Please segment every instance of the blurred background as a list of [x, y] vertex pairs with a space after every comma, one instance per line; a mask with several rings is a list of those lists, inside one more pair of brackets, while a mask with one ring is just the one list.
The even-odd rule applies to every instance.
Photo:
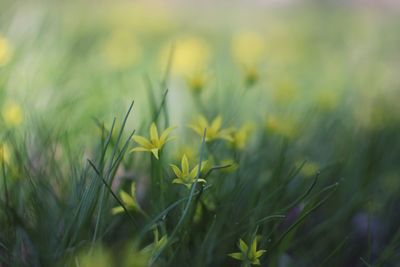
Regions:
[[190, 91], [202, 91], [203, 97], [209, 97], [215, 94], [228, 94], [250, 85], [263, 93], [255, 98], [260, 102], [245, 109], [250, 115], [273, 113], [279, 116], [298, 111], [307, 106], [317, 106], [323, 109], [352, 108], [345, 114], [363, 127], [376, 127], [398, 117], [399, 82], [398, 73], [400, 62], [399, 1], [393, 0], [315, 1], [307, 0], [202, 1], [1, 1], [0, 2], [0, 91], [4, 120], [25, 127], [31, 115], [45, 116], [46, 120], [69, 128], [78, 135], [82, 125], [89, 126], [94, 116], [101, 120], [109, 120], [135, 98], [137, 122], [148, 113], [147, 87], [151, 83], [158, 88], [171, 58], [171, 69], [168, 81], [171, 115], [177, 121], [190, 103], [186, 98]]

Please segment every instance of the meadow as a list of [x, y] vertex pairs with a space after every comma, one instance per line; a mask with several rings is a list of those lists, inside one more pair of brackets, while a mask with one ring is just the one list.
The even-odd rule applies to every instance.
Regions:
[[152, 266], [248, 266], [288, 267], [331, 266], [339, 267], [400, 266], [400, 81], [398, 71], [400, 67], [400, 10], [329, 5], [307, 4], [289, 7], [262, 8], [219, 4], [198, 6], [151, 3], [71, 1], [0, 1], [0, 182], [0, 267], [15, 266], [137, 267]]

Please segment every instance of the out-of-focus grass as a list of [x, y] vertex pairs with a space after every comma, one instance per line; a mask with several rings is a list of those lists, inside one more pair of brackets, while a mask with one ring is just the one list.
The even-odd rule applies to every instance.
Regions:
[[[263, 266], [393, 266], [399, 261], [399, 162], [399, 80], [396, 73], [400, 62], [400, 43], [398, 13], [389, 11], [305, 5], [273, 9], [253, 7], [245, 10], [200, 8], [196, 10], [156, 4], [108, 3], [1, 2], [0, 50], [1, 155], [3, 172], [0, 201], [0, 264], [7, 266], [111, 266], [189, 266], [221, 266], [262, 262]], [[257, 257], [242, 257], [242, 263], [227, 255], [236, 251], [239, 238], [267, 252]], [[176, 138], [164, 146], [149, 128], [154, 121], [160, 135], [168, 126], [178, 126], [172, 133]], [[135, 136], [137, 143], [130, 141], [134, 133], [149, 139], [150, 145]], [[135, 102], [129, 116], [123, 117], [132, 98]], [[144, 150], [152, 152], [132, 153], [131, 148], [139, 146]]]

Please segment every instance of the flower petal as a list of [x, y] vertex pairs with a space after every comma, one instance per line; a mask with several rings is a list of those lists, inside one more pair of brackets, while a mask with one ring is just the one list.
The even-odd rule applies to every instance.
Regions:
[[258, 258], [262, 256], [266, 251], [267, 250], [260, 250], [255, 253], [255, 257]]
[[239, 248], [243, 253], [247, 254], [248, 250], [248, 246], [247, 245], [242, 239], [239, 239]]
[[153, 122], [150, 127], [150, 139], [153, 141], [158, 141], [159, 139], [157, 127], [155, 123]]
[[121, 199], [125, 206], [132, 207], [136, 206], [135, 205], [135, 201], [132, 196], [127, 193], [124, 191], [120, 191], [120, 193], [119, 194]]
[[211, 125], [211, 128], [216, 132], [221, 128], [222, 122], [222, 118], [220, 115], [216, 117], [213, 121]]
[[132, 182], [131, 187], [131, 195], [133, 199], [135, 199], [136, 193], [136, 183], [134, 182]]
[[188, 160], [185, 154], [184, 154], [181, 161], [181, 165], [182, 175], [184, 176], [189, 175], [189, 165]]
[[159, 156], [158, 153], [159, 149], [157, 148], [153, 148], [155, 149], [151, 149], [152, 154], [154, 155], [157, 160], [159, 160]]
[[170, 164], [170, 166], [177, 177], [177, 178], [181, 178], [182, 177], [182, 173], [180, 169], [175, 165], [174, 164]]
[[255, 237], [251, 245], [250, 252], [252, 255], [255, 255], [257, 251], [257, 240]]
[[132, 149], [131, 148], [130, 152], [140, 152], [151, 151], [149, 149], [142, 147], [137, 147]]
[[197, 176], [199, 166], [197, 164], [190, 172], [189, 176], [193, 179], [195, 179]]
[[145, 148], [151, 148], [152, 146], [151, 142], [147, 139], [143, 137], [138, 135], [134, 135], [132, 138], [134, 141], [140, 145]]
[[200, 129], [201, 127], [204, 131], [204, 128], [209, 128], [209, 124], [207, 119], [203, 116], [201, 114], [198, 118], [198, 125]]
[[236, 253], [231, 253], [227, 255], [237, 260], [242, 260], [244, 259], [243, 254], [243, 253], [238, 252]]
[[124, 210], [122, 206], [119, 206], [112, 208], [111, 213], [114, 215], [118, 214], [124, 211]]
[[162, 132], [160, 139], [160, 141], [162, 144], [167, 142], [167, 139], [172, 130], [173, 130], [177, 127], [174, 126], [170, 126], [172, 127], [169, 127]]
[[182, 180], [178, 179], [174, 179], [172, 182], [172, 183], [177, 184], [184, 184], [184, 182]]
[[202, 128], [197, 125], [196, 125], [191, 124], [187, 126], [192, 129], [195, 133], [201, 136], [203, 136], [204, 130], [204, 128]]

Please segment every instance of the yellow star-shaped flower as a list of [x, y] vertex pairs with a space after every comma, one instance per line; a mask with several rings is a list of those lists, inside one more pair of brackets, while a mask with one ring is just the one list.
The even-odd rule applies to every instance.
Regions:
[[162, 132], [160, 136], [159, 135], [157, 127], [155, 123], [152, 123], [150, 127], [150, 139], [148, 139], [142, 136], [136, 135], [132, 137], [134, 141], [140, 145], [140, 146], [132, 149], [131, 152], [141, 152], [145, 151], [150, 152], [153, 154], [156, 159], [159, 159], [159, 152], [165, 144], [166, 143], [171, 140], [171, 138], [167, 139], [170, 133], [175, 127], [170, 127], [166, 129]]
[[[119, 193], [120, 198], [125, 207], [129, 210], [133, 210], [131, 211], [137, 210], [135, 211], [140, 210], [140, 208], [137, 202], [136, 197], [136, 186], [134, 182], [131, 185], [131, 191], [129, 195], [127, 192], [121, 190]], [[124, 211], [124, 208], [121, 206], [116, 206], [111, 210], [112, 214], [116, 214], [120, 213]]]
[[204, 133], [204, 129], [206, 128], [206, 135], [205, 139], [207, 143], [208, 142], [217, 139], [222, 139], [230, 141], [232, 141], [231, 133], [233, 129], [229, 128], [225, 129], [221, 129], [222, 123], [222, 118], [221, 116], [217, 116], [211, 123], [203, 116], [199, 116], [197, 122], [194, 124], [190, 124], [189, 127], [202, 137]]
[[244, 261], [246, 261], [253, 265], [260, 265], [260, 263], [259, 258], [267, 251], [265, 250], [257, 250], [257, 238], [254, 238], [254, 239], [251, 245], [250, 250], [247, 244], [241, 239], [239, 239], [238, 249], [239, 247], [240, 252], [238, 252], [229, 254], [227, 255], [237, 260]]
[[[197, 174], [199, 170], [199, 165], [197, 164], [194, 168], [190, 170], [189, 163], [187, 158], [184, 154], [181, 161], [181, 169], [175, 165], [173, 164], [170, 165], [172, 169], [176, 176], [176, 177], [172, 182], [172, 183], [185, 185], [188, 189], [189, 189], [196, 180]], [[200, 178], [196, 181], [202, 183], [206, 183], [206, 180]], [[201, 171], [205, 165], [206, 167], [206, 161], [203, 161], [202, 164]]]

